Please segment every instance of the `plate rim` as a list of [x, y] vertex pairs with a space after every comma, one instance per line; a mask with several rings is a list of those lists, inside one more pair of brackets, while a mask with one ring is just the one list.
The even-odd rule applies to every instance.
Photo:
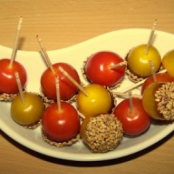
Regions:
[[[159, 136], [155, 136], [155, 140], [151, 141], [151, 143], [147, 145], [143, 144], [142, 146], [138, 148], [139, 150], [135, 149], [128, 153], [120, 155], [119, 155], [115, 158], [112, 154], [110, 157], [106, 155], [108, 157], [103, 158], [99, 158], [98, 156], [95, 158], [86, 158], [88, 159], [82, 158], [80, 160], [79, 156], [78, 158], [74, 157], [62, 157], [64, 156], [57, 157], [57, 155], [52, 155], [51, 157], [67, 160], [78, 161], [101, 161], [106, 160], [115, 159], [127, 156], [144, 149], [149, 147], [161, 140], [171, 133], [174, 129], [174, 123], [173, 123], [170, 125], [159, 134], [161, 134], [160, 138]], [[50, 54], [58, 51], [62, 51], [70, 49], [74, 49], [72, 48], [77, 47], [80, 45], [82, 45], [93, 41], [94, 40], [99, 39], [102, 37], [107, 37], [107, 35], [111, 35], [117, 33], [123, 32], [127, 32], [128, 30], [132, 32], [139, 31], [141, 30], [142, 31], [150, 32], [151, 30], [144, 28], [146, 29], [140, 28], [129, 28], [127, 29], [122, 29], [105, 33], [89, 39], [80, 43], [64, 48], [63, 48], [56, 50], [49, 50], [48, 53]], [[7, 129], [9, 128], [5, 125], [3, 125], [3, 123], [1, 119], [0, 120], [0, 129], [11, 138], [22, 145], [32, 150], [42, 154], [45, 155], [49, 156], [50, 155], [45, 153], [41, 150], [36, 150], [36, 149], [32, 147], [22, 143], [22, 140], [19, 139], [22, 137], [18, 137], [17, 141], [16, 138], [11, 136], [12, 132], [9, 132]], [[38, 55], [38, 51], [31, 51], [19, 50], [19, 54], [33, 53], [37, 53]], [[172, 35], [173, 38], [174, 36], [172, 33], [170, 33], [158, 30], [156, 32], [164, 34]], [[11, 48], [0, 45], [0, 49], [7, 49], [7, 51], [11, 51]], [[31, 144], [30, 142], [29, 144]]]

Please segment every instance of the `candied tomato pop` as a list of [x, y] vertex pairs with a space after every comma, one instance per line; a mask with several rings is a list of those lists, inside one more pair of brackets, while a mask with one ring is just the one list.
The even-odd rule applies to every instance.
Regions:
[[162, 63], [163, 67], [167, 70], [167, 73], [173, 77], [174, 77], [174, 50], [170, 50], [172, 51], [167, 52], [162, 59]]
[[114, 113], [115, 117], [122, 123], [124, 135], [133, 137], [136, 136], [137, 136], [145, 132], [149, 127], [151, 123], [151, 118], [145, 111], [143, 107], [141, 99], [137, 98], [132, 98], [132, 95], [129, 91], [129, 98], [125, 99], [117, 105], [113, 113]]
[[80, 128], [80, 120], [77, 112], [75, 108], [70, 104], [66, 102], [61, 101], [59, 87], [59, 81], [57, 76], [55, 80], [56, 82], [57, 102], [58, 103], [53, 103], [49, 106], [46, 109], [43, 115], [42, 122], [43, 136], [44, 140], [48, 143], [53, 144], [59, 147], [60, 146], [69, 145], [77, 141], [78, 139], [78, 135]]
[[36, 94], [29, 92], [25, 92], [23, 93], [20, 80], [19, 75], [18, 73], [15, 73], [16, 81], [18, 85], [20, 95], [18, 96], [12, 101], [11, 106], [11, 115], [14, 121], [23, 126], [25, 126], [28, 128], [35, 128], [38, 124], [41, 118], [45, 107], [40, 97]]
[[126, 59], [127, 61], [127, 68], [126, 72], [132, 81], [137, 82], [151, 75], [151, 69], [149, 65], [150, 61], [153, 61], [155, 68], [155, 72], [159, 71], [161, 64], [161, 58], [160, 54], [157, 49], [153, 46], [151, 44], [153, 36], [155, 31], [156, 23], [158, 21], [155, 21], [151, 31], [151, 33], [147, 44], [142, 44], [135, 47], [130, 50]]
[[111, 95], [107, 89], [101, 85], [97, 84], [88, 84], [88, 85], [84, 87], [84, 89], [88, 94], [88, 96], [85, 95], [80, 91], [77, 96], [77, 107], [80, 112], [86, 117], [96, 116], [97, 115], [102, 114], [106, 114], [110, 112], [111, 112], [112, 108], [114, 104], [114, 103], [113, 99]]
[[60, 93], [61, 99], [67, 101], [67, 100], [71, 100], [72, 97], [76, 95], [78, 91], [78, 87], [67, 78], [59, 69], [59, 67], [62, 67], [78, 84], [80, 83], [80, 79], [78, 74], [76, 70], [70, 65], [66, 63], [56, 63], [52, 65], [55, 71], [54, 75], [49, 68], [44, 71], [41, 77], [41, 80], [40, 80], [43, 93], [44, 93], [46, 97], [55, 101], [57, 100], [56, 96], [55, 81], [55, 77], [59, 77], [60, 87]]
[[24, 90], [26, 84], [27, 78], [27, 74], [25, 69], [22, 64], [21, 64], [13, 59], [15, 59], [15, 55], [17, 47], [18, 40], [19, 36], [19, 32], [21, 28], [22, 18], [23, 17], [20, 17], [19, 22], [17, 27], [17, 31], [13, 48], [11, 56], [11, 59], [7, 59], [5, 58], [0, 60], [0, 93], [13, 94], [17, 94], [18, 92], [18, 87], [16, 83], [15, 75], [15, 72], [18, 72], [21, 80], [21, 85]]
[[60, 62], [52, 65], [50, 60], [46, 52], [45, 48], [42, 43], [38, 35], [37, 37], [38, 41], [44, 56], [43, 56], [48, 66], [48, 67], [43, 73], [41, 77], [41, 84], [42, 90], [45, 96], [49, 99], [56, 101], [56, 94], [55, 81], [55, 77], [59, 77], [60, 87], [60, 95], [62, 100], [70, 100], [73, 96], [77, 94], [78, 90], [78, 87], [63, 74], [59, 69], [59, 67], [62, 67], [67, 73], [69, 78], [71, 76], [78, 84], [80, 83], [80, 79], [78, 74], [74, 67], [66, 63], [62, 63]]
[[153, 118], [159, 120], [174, 120], [174, 112], [173, 108], [174, 98], [173, 94], [174, 90], [174, 82], [155, 82], [151, 84], [144, 90], [144, 91], [142, 99], [143, 103], [143, 106], [146, 112]]
[[85, 142], [92, 152], [97, 153], [106, 153], [106, 152], [114, 150], [120, 143], [122, 139], [123, 135], [123, 131], [121, 122], [113, 115], [115, 114], [102, 114], [94, 117], [86, 118], [85, 118], [82, 123], [80, 130], [80, 133], [83, 141]]
[[125, 73], [126, 66], [125, 65], [125, 61], [117, 54], [113, 52], [107, 51], [100, 51], [102, 52], [98, 52], [90, 56], [87, 60], [84, 67], [84, 76], [86, 76], [86, 79], [92, 83], [93, 83], [110, 87], [112, 87], [116, 85], [122, 81], [124, 77]]

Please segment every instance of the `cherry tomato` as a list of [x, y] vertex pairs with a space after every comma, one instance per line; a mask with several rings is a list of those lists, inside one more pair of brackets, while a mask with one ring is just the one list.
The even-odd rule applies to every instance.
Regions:
[[155, 119], [162, 120], [164, 120], [163, 115], [159, 113], [159, 111], [157, 109], [157, 102], [155, 100], [155, 92], [164, 84], [162, 83], [155, 82], [151, 84], [144, 90], [142, 101], [143, 106], [145, 110], [148, 114], [150, 116]]
[[101, 85], [97, 84], [90, 84], [83, 88], [85, 89], [85, 90], [88, 94], [88, 96], [85, 95], [80, 91], [78, 95], [77, 96], [77, 106], [80, 112], [86, 116], [84, 117], [89, 117], [110, 112], [113, 106], [113, 101], [111, 96], [108, 90]]
[[30, 125], [35, 123], [39, 121], [41, 118], [43, 114], [45, 108], [43, 103], [40, 97], [37, 94], [25, 92], [23, 93], [24, 95], [25, 103], [22, 103], [20, 96], [18, 96], [12, 101], [11, 108], [11, 115], [14, 121], [18, 123], [18, 124], [25, 125]]
[[57, 76], [59, 77], [60, 89], [60, 95], [62, 100], [67, 100], [71, 98], [78, 92], [78, 88], [66, 77], [58, 70], [58, 67], [61, 66], [74, 80], [78, 83], [80, 83], [80, 80], [77, 72], [71, 65], [64, 63], [57, 63], [53, 65], [53, 67], [56, 73], [54, 75], [49, 68], [46, 70], [44, 72], [41, 77], [41, 85], [43, 92], [47, 97], [56, 101], [57, 97], [56, 96], [55, 77]]
[[[158, 73], [157, 72], [156, 77], [157, 82], [174, 82], [174, 78], [168, 74], [166, 73]], [[153, 76], [151, 76], [147, 78], [143, 84], [141, 90], [141, 94], [143, 94], [145, 89], [146, 89], [147, 85], [148, 86], [154, 82]]]
[[148, 54], [145, 54], [146, 46], [146, 44], [142, 44], [144, 45], [140, 45], [132, 49], [128, 55], [127, 61], [128, 63], [128, 68], [135, 74], [140, 77], [147, 77], [151, 75], [152, 74], [151, 70], [150, 61], [152, 61], [154, 65], [155, 72], [157, 72], [159, 69], [161, 65], [161, 57], [158, 51], [155, 47], [151, 46], [149, 48]]
[[58, 110], [57, 103], [54, 103], [47, 107], [43, 115], [42, 122], [42, 126], [44, 133], [47, 137], [49, 139], [56, 142], [65, 142], [70, 140], [73, 138], [75, 138], [78, 133], [80, 129], [80, 120], [78, 114], [76, 110], [73, 106], [68, 103], [64, 102], [61, 102], [61, 111]]
[[113, 86], [118, 83], [123, 79], [125, 72], [126, 67], [125, 66], [121, 66], [113, 69], [110, 69], [110, 66], [114, 64], [117, 64], [124, 61], [123, 60], [118, 54], [112, 52], [102, 51], [104, 52], [99, 52], [93, 55], [88, 59], [86, 64], [85, 67], [85, 73], [87, 77], [88, 80], [92, 83], [94, 83], [106, 86]]
[[0, 93], [15, 94], [19, 92], [15, 77], [15, 72], [18, 72], [22, 87], [23, 88], [25, 87], [27, 79], [27, 74], [25, 69], [19, 62], [15, 61], [14, 61], [12, 66], [11, 68], [9, 67], [10, 61], [9, 59], [1, 59], [0, 62]]
[[151, 118], [145, 111], [143, 107], [142, 102], [140, 99], [136, 98], [132, 98], [133, 100], [133, 113], [130, 113], [130, 108], [129, 99], [126, 99], [119, 103], [117, 107], [115, 108], [114, 113], [114, 114], [118, 119], [122, 123], [123, 129], [124, 134], [128, 136], [136, 136], [141, 134], [145, 132], [149, 127], [151, 123]]
[[164, 67], [171, 76], [174, 77], [174, 50], [172, 50], [170, 51], [164, 55], [163, 60], [162, 58], [162, 63]]

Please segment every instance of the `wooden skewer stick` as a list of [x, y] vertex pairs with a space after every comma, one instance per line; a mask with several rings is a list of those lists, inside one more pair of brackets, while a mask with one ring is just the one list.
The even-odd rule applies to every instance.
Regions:
[[157, 20], [155, 20], [153, 24], [153, 25], [149, 38], [146, 48], [144, 54], [147, 55], [148, 53], [148, 51], [152, 41], [152, 37], [153, 38], [156, 27], [157, 23]]
[[85, 117], [82, 113], [78, 112], [78, 115], [83, 119], [85, 119]]
[[[114, 95], [119, 96], [123, 98], [128, 98], [130, 96], [126, 93], [118, 92], [113, 92]], [[132, 94], [132, 97], [136, 97], [137, 98], [142, 99], [142, 96], [137, 94]]]
[[61, 103], [60, 90], [59, 78], [57, 77], [55, 78], [56, 90], [57, 101], [58, 111], [61, 112], [62, 111], [61, 108]]
[[14, 43], [12, 52], [9, 66], [11, 68], [13, 64], [14, 58], [15, 60], [15, 55], [17, 47], [18, 40], [19, 36], [19, 33], [20, 31], [23, 18], [21, 17], [20, 16], [17, 28], [17, 30]]
[[42, 52], [44, 56], [44, 58], [48, 66], [52, 72], [53, 73], [55, 74], [55, 71], [52, 65], [48, 55], [44, 46], [40, 37], [37, 35], [36, 37], [40, 46]]
[[122, 62], [121, 62], [117, 64], [111, 64], [109, 68], [112, 69], [114, 69], [121, 66], [127, 65], [127, 63], [128, 62], [124, 61]]
[[23, 94], [21, 82], [19, 76], [18, 72], [17, 71], [15, 74], [16, 81], [18, 86], [19, 93], [21, 98], [22, 103], [24, 104], [25, 102], [24, 95]]
[[130, 114], [133, 114], [134, 112], [133, 106], [132, 93], [131, 91], [128, 92], [129, 96], [129, 100], [130, 110]]
[[154, 61], [150, 61], [150, 64], [153, 78], [154, 82], [157, 82], [156, 76], [155, 69], [153, 62]]
[[71, 82], [79, 89], [87, 96], [88, 96], [88, 94], [81, 85], [76, 82], [61, 66], [60, 65], [58, 69], [71, 81]]
[[[123, 93], [131, 90], [136, 88], [144, 83], [146, 79], [145, 79], [141, 81], [126, 88], [120, 91], [120, 92], [124, 92]], [[158, 73], [162, 73], [166, 72], [166, 69], [163, 70]]]

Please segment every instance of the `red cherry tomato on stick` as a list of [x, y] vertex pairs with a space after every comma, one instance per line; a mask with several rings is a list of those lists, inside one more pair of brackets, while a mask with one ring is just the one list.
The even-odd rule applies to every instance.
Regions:
[[142, 102], [140, 99], [136, 98], [132, 98], [133, 100], [133, 108], [134, 112], [132, 113], [130, 113], [130, 108], [129, 99], [126, 99], [124, 100], [120, 103], [118, 105], [115, 109], [114, 112], [115, 115], [122, 124], [123, 128], [124, 134], [128, 136], [136, 136], [141, 134], [145, 132], [149, 127], [151, 123], [151, 118], [145, 111], [143, 107]]
[[42, 121], [42, 125], [44, 133], [45, 133], [48, 138], [49, 139], [56, 142], [65, 142], [70, 140], [73, 138], [75, 138], [78, 133], [80, 129], [80, 120], [77, 112], [75, 108], [71, 105], [65, 102], [61, 102], [61, 112], [58, 111], [57, 103], [54, 103], [48, 107], [46, 109], [43, 115]]
[[52, 65], [55, 71], [55, 74], [53, 73], [52, 72], [49, 68], [45, 71], [44, 72], [41, 77], [41, 84], [43, 92], [47, 97], [56, 101], [57, 97], [56, 96], [55, 79], [55, 77], [59, 76], [60, 90], [60, 95], [62, 100], [67, 100], [71, 98], [77, 93], [78, 89], [65, 75], [58, 70], [58, 67], [61, 66], [74, 80], [78, 83], [80, 83], [80, 80], [77, 72], [71, 65], [64, 63], [57, 63]]
[[88, 59], [86, 64], [85, 67], [85, 71], [87, 78], [91, 83], [95, 83], [106, 86], [113, 86], [118, 83], [123, 79], [125, 72], [126, 67], [125, 66], [121, 66], [113, 69], [110, 68], [111, 65], [119, 64], [117, 63], [123, 62], [123, 60], [120, 56], [115, 53], [111, 52], [103, 51], [104, 52], [99, 52], [93, 55]]
[[18, 72], [22, 87], [23, 88], [25, 87], [27, 79], [27, 74], [25, 69], [19, 62], [15, 61], [13, 61], [13, 64], [11, 68], [9, 67], [10, 61], [9, 59], [1, 59], [0, 62], [0, 93], [15, 94], [19, 92], [18, 87], [16, 82], [15, 73], [16, 72]]

